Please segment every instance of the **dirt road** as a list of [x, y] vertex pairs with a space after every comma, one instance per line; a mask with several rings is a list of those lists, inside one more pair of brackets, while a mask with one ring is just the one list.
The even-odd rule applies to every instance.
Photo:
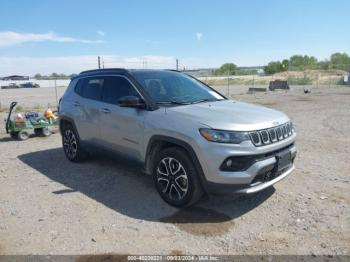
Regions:
[[187, 210], [180, 210], [170, 207], [162, 201], [154, 189], [151, 178], [142, 174], [138, 167], [122, 159], [100, 157], [81, 164], [73, 164], [67, 161], [62, 152], [59, 133], [47, 138], [32, 138], [23, 142], [12, 141], [3, 132], [3, 123], [1, 123], [0, 150], [0, 254], [100, 254], [104, 253], [127, 254], [319, 254], [350, 254], [350, 87], [334, 88], [314, 88], [311, 94], [306, 95], [299, 89], [287, 92], [274, 92], [249, 95], [238, 91], [233, 95], [236, 99], [260, 104], [286, 112], [293, 119], [298, 135], [298, 154], [296, 162], [297, 167], [293, 175], [278, 183], [275, 187], [254, 195], [241, 197], [221, 197], [205, 198], [196, 206]]

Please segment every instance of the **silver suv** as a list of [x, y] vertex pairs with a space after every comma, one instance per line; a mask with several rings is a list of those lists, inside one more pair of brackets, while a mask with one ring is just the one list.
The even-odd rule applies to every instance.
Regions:
[[177, 71], [159, 70], [142, 70], [104, 69], [86, 71], [73, 78], [60, 101], [59, 110], [60, 124], [64, 153], [70, 161], [77, 162], [84, 160], [99, 148], [126, 156], [142, 163], [146, 173], [152, 175], [156, 187], [161, 197], [169, 204], [177, 207], [188, 206], [199, 200], [204, 193], [234, 193], [249, 194], [265, 189], [286, 177], [293, 171], [296, 152], [295, 142], [296, 134], [289, 118], [279, 111], [228, 99], [207, 85], [192, 77]]

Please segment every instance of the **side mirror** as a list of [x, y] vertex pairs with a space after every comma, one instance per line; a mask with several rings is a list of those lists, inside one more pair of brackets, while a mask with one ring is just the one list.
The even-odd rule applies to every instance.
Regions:
[[119, 99], [118, 103], [120, 107], [124, 107], [141, 108], [145, 108], [145, 103], [139, 98], [135, 96], [124, 96]]

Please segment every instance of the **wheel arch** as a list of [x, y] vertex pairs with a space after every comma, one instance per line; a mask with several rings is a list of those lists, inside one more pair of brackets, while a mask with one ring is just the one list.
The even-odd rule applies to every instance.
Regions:
[[62, 136], [63, 134], [63, 128], [67, 125], [71, 125], [73, 128], [79, 139], [80, 139], [79, 134], [77, 130], [76, 126], [73, 119], [69, 117], [65, 116], [60, 116], [59, 119], [59, 129]]
[[148, 143], [146, 151], [145, 164], [145, 169], [146, 173], [151, 174], [154, 167], [153, 165], [153, 161], [158, 152], [167, 148], [172, 147], [178, 147], [183, 149], [188, 155], [193, 162], [194, 165], [199, 176], [199, 179], [203, 189], [206, 191], [206, 181], [203, 170], [200, 163], [198, 158], [194, 150], [191, 145], [184, 141], [176, 138], [162, 135], [155, 135], [150, 138]]

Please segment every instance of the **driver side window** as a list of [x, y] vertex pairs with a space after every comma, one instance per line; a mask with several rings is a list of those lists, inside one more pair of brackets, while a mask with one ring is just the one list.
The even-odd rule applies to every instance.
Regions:
[[127, 79], [123, 77], [117, 76], [109, 76], [104, 78], [103, 93], [102, 97], [102, 101], [106, 103], [115, 104], [117, 105], [119, 100], [123, 97], [126, 96], [135, 96], [140, 98], [139, 94]]

